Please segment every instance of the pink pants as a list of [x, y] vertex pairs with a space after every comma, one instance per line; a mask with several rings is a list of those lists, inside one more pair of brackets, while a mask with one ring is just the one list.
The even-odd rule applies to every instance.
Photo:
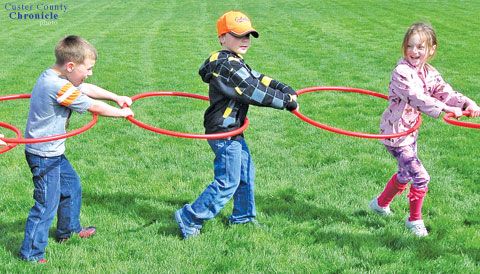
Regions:
[[407, 146], [397, 147], [385, 146], [389, 153], [393, 155], [397, 159], [398, 165], [397, 179], [400, 183], [405, 184], [413, 180], [412, 187], [419, 189], [425, 189], [430, 180], [430, 176], [418, 158], [417, 153], [417, 146], [415, 141], [413, 144]]

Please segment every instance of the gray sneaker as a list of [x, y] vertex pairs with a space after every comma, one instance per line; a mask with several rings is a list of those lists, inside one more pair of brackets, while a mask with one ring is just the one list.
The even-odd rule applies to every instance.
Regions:
[[380, 207], [378, 204], [378, 200], [376, 196], [369, 204], [370, 209], [374, 212], [380, 215], [384, 216], [388, 216], [392, 214], [391, 210], [390, 210], [389, 206], [385, 207]]
[[423, 220], [421, 220], [409, 221], [408, 216], [405, 223], [407, 228], [415, 235], [419, 237], [423, 237], [428, 236], [428, 232], [424, 224]]
[[182, 218], [182, 215], [181, 210], [183, 209], [180, 209], [176, 211], [174, 215], [176, 221], [181, 232], [182, 238], [185, 240], [191, 237], [194, 237], [199, 235], [200, 233], [200, 229], [197, 228], [192, 226], [187, 226], [184, 222]]

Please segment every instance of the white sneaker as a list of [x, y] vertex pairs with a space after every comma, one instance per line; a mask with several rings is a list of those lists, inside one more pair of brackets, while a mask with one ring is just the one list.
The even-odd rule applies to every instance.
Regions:
[[369, 204], [370, 209], [374, 212], [380, 215], [385, 216], [391, 215], [392, 213], [389, 207], [390, 206], [385, 207], [381, 207], [378, 205], [378, 201], [376, 196]]
[[428, 232], [424, 224], [423, 220], [408, 221], [408, 216], [405, 223], [407, 228], [414, 234], [419, 237], [423, 237], [428, 236]]

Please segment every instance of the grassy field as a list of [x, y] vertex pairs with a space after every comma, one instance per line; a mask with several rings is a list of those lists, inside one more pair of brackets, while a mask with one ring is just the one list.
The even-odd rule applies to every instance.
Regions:
[[[65, 244], [57, 244], [51, 236], [47, 250], [48, 265], [36, 265], [20, 261], [17, 256], [28, 211], [33, 204], [31, 174], [25, 161], [22, 145], [0, 157], [0, 272], [26, 273], [41, 272], [67, 273], [236, 272], [335, 272], [413, 273], [424, 272], [471, 273], [480, 271], [480, 252], [479, 131], [455, 127], [425, 116], [419, 140], [419, 155], [432, 178], [424, 209], [424, 218], [431, 235], [424, 239], [416, 239], [403, 227], [408, 208], [405, 193], [391, 205], [395, 216], [385, 219], [370, 213], [367, 206], [370, 199], [379, 192], [395, 170], [397, 164], [378, 141], [347, 137], [320, 130], [302, 122], [286, 111], [252, 107], [249, 113], [251, 126], [245, 133], [257, 167], [256, 192], [258, 219], [266, 228], [243, 226], [230, 227], [225, 223], [232, 207], [231, 202], [215, 220], [207, 222], [200, 237], [185, 242], [180, 239], [172, 213], [185, 203], [193, 201], [211, 180], [213, 155], [206, 141], [171, 138], [143, 130], [122, 119], [102, 118], [93, 129], [67, 141], [67, 155], [82, 179], [83, 187], [82, 224], [97, 226], [98, 235], [88, 240], [73, 239]], [[55, 23], [32, 20], [10, 20], [3, 1], [0, 16], [0, 95], [30, 92], [39, 74], [54, 62], [53, 49], [58, 39], [69, 34], [81, 35], [97, 46], [99, 58], [89, 82], [128, 96], [152, 90], [175, 90], [206, 94], [208, 89], [197, 74], [198, 68], [211, 51], [219, 49], [215, 31], [215, 20], [226, 10], [239, 9], [247, 13], [260, 33], [246, 57], [247, 63], [257, 70], [298, 88], [319, 85], [357, 87], [387, 93], [390, 74], [401, 54], [400, 47], [405, 29], [416, 20], [427, 20], [436, 28], [439, 41], [437, 56], [432, 63], [452, 86], [476, 101], [480, 101], [479, 24], [480, 2], [476, 1], [275, 1], [147, 1], [62, 1], [69, 6]], [[358, 95], [329, 92], [303, 95], [298, 99], [303, 112], [320, 121], [351, 130], [377, 132], [380, 116], [387, 103], [381, 99]], [[152, 124], [183, 131], [202, 132], [203, 112], [208, 103], [191, 99], [159, 97], [140, 100], [132, 106], [138, 119]], [[0, 102], [0, 119], [24, 129], [28, 108], [27, 100]], [[87, 115], [73, 115], [71, 128], [79, 127], [91, 118]]]

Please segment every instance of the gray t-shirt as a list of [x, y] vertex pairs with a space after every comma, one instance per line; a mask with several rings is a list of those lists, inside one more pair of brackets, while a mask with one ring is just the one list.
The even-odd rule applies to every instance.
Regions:
[[[81, 92], [78, 86], [76, 87], [66, 79], [62, 78], [52, 69], [47, 69], [39, 77], [32, 91], [30, 102], [30, 109], [25, 134], [25, 138], [37, 138], [66, 133], [66, 124], [72, 110], [83, 114], [93, 104], [93, 100]], [[56, 141], [33, 144], [26, 144], [26, 151], [33, 154], [44, 157], [52, 157], [62, 155], [65, 150], [65, 139], [61, 139]]]

